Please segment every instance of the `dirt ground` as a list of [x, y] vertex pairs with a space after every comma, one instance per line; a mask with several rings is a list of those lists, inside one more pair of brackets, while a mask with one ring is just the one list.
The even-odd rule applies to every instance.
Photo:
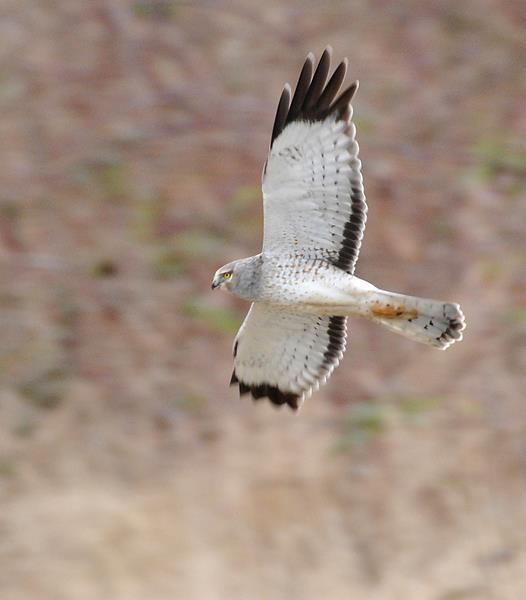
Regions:
[[[315, 600], [509, 600], [526, 598], [526, 78], [526, 6], [522, 0], [277, 2], [133, 0], [2, 0], [0, 7], [0, 594], [2, 600]], [[284, 81], [293, 83], [308, 50], [319, 54], [330, 43], [336, 58], [349, 56], [351, 77], [361, 79], [355, 109], [369, 209], [369, 223], [357, 274], [384, 288], [461, 302], [468, 322], [464, 341], [445, 353], [423, 347], [360, 320], [351, 322], [348, 352], [330, 382], [296, 414], [241, 399], [229, 386], [232, 340], [248, 306], [210, 288], [211, 275], [222, 263], [260, 251], [262, 218], [259, 183], [277, 101]]]

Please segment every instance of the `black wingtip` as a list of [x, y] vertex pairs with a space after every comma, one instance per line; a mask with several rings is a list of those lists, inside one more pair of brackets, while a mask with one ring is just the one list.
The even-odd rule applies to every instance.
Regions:
[[358, 88], [358, 83], [359, 82], [355, 81], [347, 88], [340, 95], [333, 103], [329, 109], [330, 113], [336, 114], [337, 118], [344, 120], [348, 120], [348, 117], [344, 116], [349, 113], [349, 106]]
[[250, 386], [248, 386], [242, 382], [239, 382], [239, 391], [241, 396], [246, 394], [250, 393], [251, 389]]
[[288, 82], [284, 87], [279, 101], [272, 133], [272, 140], [274, 140], [281, 132], [285, 126], [288, 112], [289, 112], [291, 92]]
[[328, 110], [335, 97], [340, 89], [345, 77], [347, 69], [347, 61], [343, 60], [335, 70], [329, 81], [326, 85], [317, 103], [317, 110], [321, 113]]
[[[301, 401], [301, 396], [292, 392], [285, 392], [279, 389], [278, 387], [271, 384], [247, 384], [237, 379], [234, 372], [231, 383], [239, 383], [239, 389], [240, 395], [250, 394], [255, 402], [262, 399], [267, 398], [273, 405], [278, 407], [286, 405], [290, 407], [293, 411], [298, 411]], [[233, 380], [235, 376], [235, 382]]]
[[326, 46], [314, 71], [315, 58], [313, 54], [309, 52], [305, 60], [293, 96], [289, 85], [285, 86], [280, 99], [274, 123], [271, 140], [271, 146], [276, 138], [280, 135], [287, 125], [295, 121], [321, 121], [334, 114], [338, 120], [348, 120], [350, 115], [349, 104], [358, 87], [357, 81], [352, 84], [342, 93], [337, 96], [346, 75], [348, 64], [346, 57], [341, 61], [328, 81], [332, 52], [332, 46]]
[[322, 54], [322, 58], [324, 55], [328, 56], [329, 60], [332, 58], [333, 50], [332, 46], [329, 43], [325, 48]]
[[309, 53], [304, 63], [297, 82], [295, 90], [285, 122], [282, 127], [285, 127], [286, 123], [296, 119], [299, 115], [301, 110], [308, 90], [312, 80], [314, 65], [314, 56], [310, 53]]
[[315, 59], [315, 57], [313, 53], [309, 51], [305, 59], [305, 63], [309, 62], [313, 65], [314, 65]]
[[303, 104], [303, 112], [306, 114], [315, 109], [324, 89], [329, 71], [332, 51], [326, 48], [321, 56], [314, 74]]

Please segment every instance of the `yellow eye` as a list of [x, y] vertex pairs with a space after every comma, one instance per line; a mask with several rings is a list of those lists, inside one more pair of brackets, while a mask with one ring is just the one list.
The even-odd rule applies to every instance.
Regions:
[[226, 279], [230, 279], [232, 277], [232, 273], [228, 272], [224, 273], [223, 274], [223, 278]]

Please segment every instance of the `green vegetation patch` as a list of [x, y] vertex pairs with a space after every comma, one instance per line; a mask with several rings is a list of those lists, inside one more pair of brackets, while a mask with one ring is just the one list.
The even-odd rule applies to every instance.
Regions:
[[240, 321], [238, 314], [233, 310], [229, 308], [208, 306], [202, 302], [188, 302], [184, 307], [183, 311], [185, 315], [202, 323], [209, 329], [218, 333], [229, 334], [235, 333], [239, 327]]
[[431, 397], [408, 397], [400, 400], [399, 405], [399, 409], [402, 416], [408, 420], [414, 421], [420, 419], [431, 412], [435, 410], [439, 407], [441, 402], [439, 398]]
[[174, 245], [176, 250], [188, 257], [203, 258], [214, 256], [223, 246], [224, 242], [222, 238], [210, 231], [205, 229], [196, 228], [194, 229], [188, 229], [177, 234], [174, 240]]
[[136, 0], [132, 6], [132, 9], [135, 15], [142, 18], [159, 19], [169, 19], [175, 17], [178, 9], [179, 2], [172, 0]]
[[348, 417], [345, 419], [343, 432], [337, 444], [337, 450], [343, 451], [347, 451], [365, 444], [384, 432], [387, 425], [387, 416], [388, 408], [385, 404], [381, 404], [373, 402], [364, 402], [350, 406]]
[[255, 203], [259, 201], [261, 197], [261, 189], [257, 186], [240, 186], [231, 197], [229, 201], [229, 209], [236, 213], [240, 212], [252, 207]]
[[18, 390], [22, 396], [34, 406], [43, 410], [51, 410], [57, 408], [61, 403], [64, 396], [66, 383], [64, 370], [59, 368], [52, 368], [29, 379], [19, 385]]
[[152, 260], [152, 265], [154, 274], [158, 279], [167, 280], [174, 279], [180, 275], [184, 270], [184, 264], [180, 257], [173, 249], [167, 248], [159, 249]]
[[132, 186], [130, 186], [130, 172], [127, 164], [118, 157], [108, 156], [89, 161], [75, 167], [71, 175], [71, 179], [75, 184], [79, 185], [88, 190], [94, 191], [108, 200], [120, 200], [129, 196]]
[[503, 174], [507, 174], [514, 175], [521, 179], [526, 176], [526, 144], [517, 140], [505, 140], [497, 138], [486, 138], [479, 141], [474, 147], [472, 152], [476, 162], [476, 169], [478, 174], [482, 179], [491, 180], [497, 176]]

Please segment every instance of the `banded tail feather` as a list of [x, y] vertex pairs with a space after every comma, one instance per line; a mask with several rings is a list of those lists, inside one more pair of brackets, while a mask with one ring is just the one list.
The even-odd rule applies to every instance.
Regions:
[[369, 317], [374, 321], [384, 326], [388, 329], [410, 339], [445, 350], [455, 342], [462, 340], [462, 333], [466, 326], [464, 316], [458, 304], [388, 292], [380, 291], [375, 294], [375, 299], [370, 306]]

